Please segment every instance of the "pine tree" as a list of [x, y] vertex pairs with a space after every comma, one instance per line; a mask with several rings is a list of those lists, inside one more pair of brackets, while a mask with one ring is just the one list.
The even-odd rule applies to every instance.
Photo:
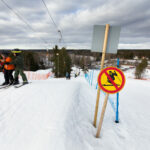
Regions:
[[23, 56], [24, 54], [24, 60], [25, 68], [26, 70], [35, 71], [39, 69], [40, 68], [38, 62], [37, 58], [38, 59], [37, 57], [39, 56], [34, 56], [36, 55], [32, 52], [24, 52]]
[[70, 75], [71, 69], [71, 59], [66, 50], [64, 47], [60, 50], [59, 51], [58, 46], [54, 46], [56, 47], [53, 49], [53, 57], [52, 61], [54, 62], [54, 66], [53, 71], [56, 77], [65, 77], [67, 71]]
[[65, 63], [66, 63], [65, 66], [66, 72], [68, 72], [70, 74], [72, 70], [71, 69], [72, 64], [71, 59], [68, 54], [67, 56], [66, 54]]
[[64, 61], [65, 57], [64, 59], [65, 55], [64, 50], [62, 49], [61, 48], [60, 53], [59, 57], [60, 55], [59, 60], [59, 73], [60, 77], [64, 77], [65, 75], [65, 59]]
[[70, 75], [71, 71], [71, 59], [66, 50], [67, 49], [63, 47], [60, 52], [60, 57], [61, 55], [60, 62], [60, 71], [61, 77], [64, 77], [68, 71], [69, 75]]
[[147, 59], [145, 58], [141, 60], [143, 61], [136, 66], [135, 76], [137, 79], [141, 79], [142, 78], [142, 74], [145, 70], [148, 64]]
[[53, 49], [53, 55], [52, 60], [54, 64], [53, 71], [56, 77], [59, 77], [59, 50], [57, 44]]

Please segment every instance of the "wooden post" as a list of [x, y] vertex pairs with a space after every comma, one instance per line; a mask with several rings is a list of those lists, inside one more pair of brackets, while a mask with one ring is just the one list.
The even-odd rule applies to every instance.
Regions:
[[100, 132], [102, 127], [103, 120], [106, 108], [109, 95], [108, 92], [105, 97], [105, 98], [102, 110], [100, 119], [97, 132], [96, 137], [98, 138], [100, 136]]
[[[108, 36], [109, 30], [109, 24], [106, 24], [105, 33], [104, 41], [103, 46], [102, 56], [101, 63], [101, 67], [100, 71], [103, 69], [104, 65], [105, 55], [107, 47]], [[97, 96], [95, 109], [94, 120], [93, 124], [96, 128], [97, 117], [98, 111], [99, 102], [100, 94], [100, 89], [98, 85]]]

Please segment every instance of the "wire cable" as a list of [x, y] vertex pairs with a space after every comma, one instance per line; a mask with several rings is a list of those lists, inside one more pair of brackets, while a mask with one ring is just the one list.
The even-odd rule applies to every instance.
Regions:
[[44, 0], [42, 0], [43, 3], [46, 9], [48, 14], [52, 21], [55, 27], [58, 29], [58, 28], [50, 12]]
[[[7, 3], [3, 0], [1, 0], [3, 4], [17, 16], [20, 20], [28, 26], [28, 28], [29, 28], [35, 33], [37, 33], [37, 31], [33, 29], [33, 27], [20, 15], [15, 11], [14, 12], [13, 8], [12, 8], [7, 4], [9, 3]], [[48, 42], [43, 39], [44, 38], [38, 37], [41, 41], [43, 41], [47, 46]]]
[[57, 30], [58, 34], [59, 32], [60, 37], [59, 42], [61, 42], [63, 38], [60, 28], [59, 30], [58, 28], [49, 10], [44, 0], [42, 0], [43, 3], [46, 9], [49, 16]]

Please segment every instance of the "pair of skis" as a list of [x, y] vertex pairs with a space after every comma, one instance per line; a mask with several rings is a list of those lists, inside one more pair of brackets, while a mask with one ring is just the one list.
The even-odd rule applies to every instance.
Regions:
[[25, 84], [21, 83], [23, 84], [14, 85], [10, 85], [0, 86], [0, 89], [6, 89], [13, 86], [16, 88], [19, 88], [25, 85], [28, 85], [30, 83]]
[[25, 84], [22, 83], [17, 85], [14, 85], [15, 88], [19, 88], [23, 86], [27, 85], [32, 82], [29, 82]]
[[10, 85], [3, 85], [5, 86], [1, 85], [0, 88], [1, 89], [6, 89], [10, 87], [12, 86]]

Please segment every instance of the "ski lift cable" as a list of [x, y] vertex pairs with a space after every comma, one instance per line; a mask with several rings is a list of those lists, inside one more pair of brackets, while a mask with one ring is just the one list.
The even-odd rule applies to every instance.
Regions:
[[58, 29], [58, 28], [50, 12], [44, 0], [42, 0], [43, 3], [46, 9], [48, 14], [52, 21], [55, 27]]
[[48, 14], [54, 25], [57, 30], [58, 34], [59, 32], [60, 38], [59, 40], [62, 41], [63, 40], [64, 42], [63, 38], [62, 33], [60, 29], [58, 29], [58, 27], [53, 18], [47, 6], [47, 5], [44, 0], [42, 0], [43, 3], [46, 9]]
[[[35, 33], [37, 33], [37, 31], [33, 29], [33, 27], [20, 15], [15, 11], [14, 10], [13, 8], [9, 6], [7, 2], [3, 0], [0, 1], [3, 3], [10, 11], [11, 9], [11, 13], [12, 12], [24, 23], [29, 27], [27, 28], [29, 28]], [[44, 44], [48, 45], [47, 44], [49, 43], [43, 39], [44, 38], [38, 37], [40, 40], [44, 42]]]

